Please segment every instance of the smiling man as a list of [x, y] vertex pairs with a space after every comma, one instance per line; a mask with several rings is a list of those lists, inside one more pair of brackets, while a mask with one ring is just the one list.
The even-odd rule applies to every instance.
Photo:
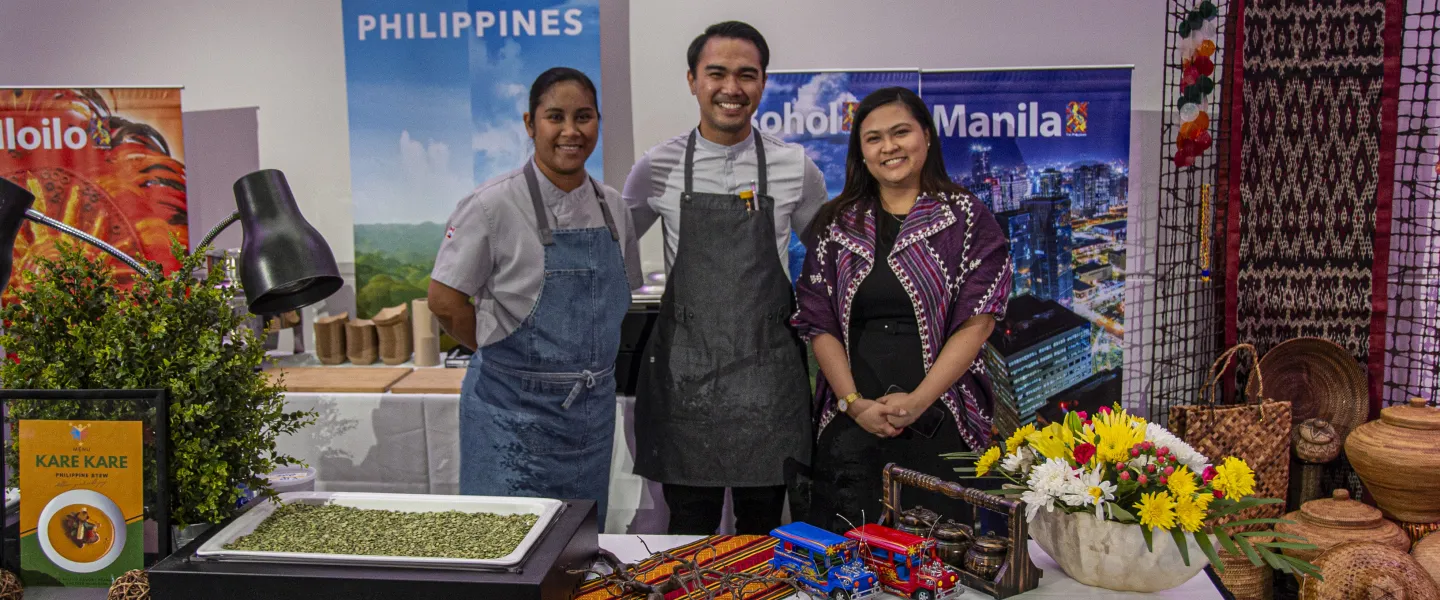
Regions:
[[799, 146], [753, 130], [751, 121], [764, 89], [770, 52], [763, 36], [749, 24], [731, 21], [710, 26], [689, 46], [687, 81], [700, 109], [698, 128], [653, 147], [635, 165], [622, 192], [640, 234], [662, 219], [668, 279], [659, 317], [643, 359], [636, 404], [636, 474], [663, 484], [671, 534], [715, 534], [721, 521], [726, 487], [731, 489], [738, 534], [765, 534], [780, 524], [785, 494], [783, 466], [787, 457], [808, 463], [811, 446], [809, 388], [803, 346], [789, 323], [795, 301], [787, 270], [789, 233], [804, 231], [827, 196], [822, 173]]

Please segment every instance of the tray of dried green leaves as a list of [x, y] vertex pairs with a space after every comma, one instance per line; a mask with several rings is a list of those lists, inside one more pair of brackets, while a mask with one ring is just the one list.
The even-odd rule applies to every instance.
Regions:
[[295, 492], [279, 494], [277, 501], [258, 504], [206, 541], [195, 553], [198, 558], [227, 561], [442, 568], [508, 568], [519, 564], [564, 504], [560, 500], [531, 498], [340, 492]]

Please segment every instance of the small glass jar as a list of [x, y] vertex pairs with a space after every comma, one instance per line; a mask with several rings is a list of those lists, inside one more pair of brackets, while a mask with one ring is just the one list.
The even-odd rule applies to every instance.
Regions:
[[997, 574], [1007, 558], [1009, 547], [1009, 539], [997, 536], [984, 536], [975, 540], [966, 555], [964, 563], [965, 570], [985, 580], [992, 580]]

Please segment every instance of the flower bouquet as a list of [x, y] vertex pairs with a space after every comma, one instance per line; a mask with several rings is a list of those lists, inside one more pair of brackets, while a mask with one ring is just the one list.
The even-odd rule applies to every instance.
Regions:
[[[1118, 406], [1102, 410], [1092, 418], [1081, 411], [1067, 414], [1065, 420], [1037, 430], [1032, 424], [1019, 429], [1000, 446], [981, 453], [955, 453], [946, 458], [975, 458], [974, 476], [998, 476], [1010, 480], [996, 494], [1017, 496], [1023, 501], [1032, 536], [1073, 579], [1099, 587], [1145, 591], [1168, 589], [1193, 577], [1207, 561], [1224, 570], [1215, 546], [1283, 572], [1319, 577], [1319, 570], [1310, 563], [1282, 554], [1281, 549], [1315, 549], [1298, 536], [1270, 531], [1226, 531], [1288, 522], [1281, 519], [1251, 519], [1220, 523], [1225, 518], [1255, 506], [1279, 503], [1283, 500], [1252, 497], [1256, 475], [1243, 460], [1230, 456], [1215, 464], [1163, 427], [1128, 414]], [[1152, 539], [1157, 531], [1172, 538], [1176, 547], [1156, 549]], [[1203, 554], [1192, 559], [1194, 549]]]

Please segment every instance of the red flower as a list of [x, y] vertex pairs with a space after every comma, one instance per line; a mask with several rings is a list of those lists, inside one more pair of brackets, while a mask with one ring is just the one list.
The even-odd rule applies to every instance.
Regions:
[[1157, 451], [1157, 455], [1162, 456], [1166, 456], [1169, 452], [1168, 447], [1160, 447]]
[[1213, 491], [1215, 498], [1219, 499], [1223, 499], [1225, 495], [1223, 491], [1218, 490]]
[[12, 362], [16, 364], [20, 364], [21, 360], [18, 353], [9, 353], [8, 357]]
[[1130, 451], [1130, 455], [1133, 457], [1138, 457], [1140, 453], [1140, 449], [1137, 445], [1137, 447], [1132, 447]]
[[1175, 470], [1176, 469], [1172, 466], [1166, 466], [1164, 469], [1164, 474], [1168, 476], [1173, 474]]
[[1088, 416], [1086, 411], [1078, 411], [1077, 413], [1077, 417], [1082, 421], [1088, 420]]
[[1103, 414], [1108, 414], [1112, 412], [1112, 408], [1105, 406], [1103, 406], [1098, 409], [1098, 413], [1099, 412]]
[[1142, 485], [1144, 485], [1148, 483], [1148, 478], [1145, 474], [1141, 474], [1138, 479], [1138, 483]]
[[1128, 471], [1124, 471], [1119, 474], [1119, 479], [1123, 481], [1128, 481], [1132, 478]]
[[1156, 472], [1156, 468], [1155, 464], [1151, 463], [1146, 466], [1146, 470], [1148, 473], [1152, 473], [1152, 474]]
[[1207, 466], [1204, 470], [1202, 474], [1202, 481], [1207, 484], [1215, 477], [1217, 473], [1213, 466]]
[[1168, 478], [1164, 476], [1160, 476], [1159, 481], [1160, 485], [1168, 485]]
[[1073, 451], [1075, 459], [1078, 464], [1086, 464], [1096, 455], [1096, 448], [1093, 444], [1087, 443], [1083, 443], [1076, 446]]

